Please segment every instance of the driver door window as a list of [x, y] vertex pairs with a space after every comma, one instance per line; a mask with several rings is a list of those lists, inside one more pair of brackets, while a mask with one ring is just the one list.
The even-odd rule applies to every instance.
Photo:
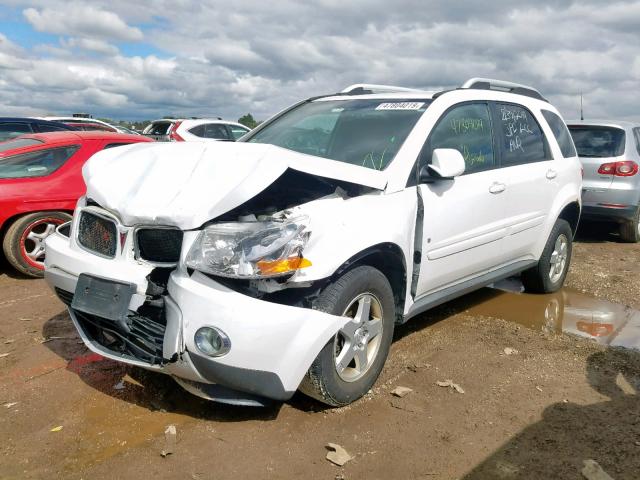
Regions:
[[473, 173], [492, 169], [496, 167], [496, 159], [494, 151], [492, 125], [488, 105], [484, 103], [469, 103], [454, 107], [444, 114], [433, 129], [421, 160], [421, 164], [430, 163], [433, 150], [440, 148], [455, 149], [461, 152], [465, 160], [465, 174]]

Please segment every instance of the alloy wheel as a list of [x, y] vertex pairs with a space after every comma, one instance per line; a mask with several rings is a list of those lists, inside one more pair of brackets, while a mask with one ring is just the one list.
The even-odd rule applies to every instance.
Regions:
[[550, 261], [549, 278], [552, 283], [557, 283], [562, 276], [566, 267], [568, 258], [568, 250], [569, 242], [567, 237], [563, 234], [560, 234], [556, 240], [553, 251], [551, 255]]
[[45, 239], [54, 232], [57, 227], [66, 222], [56, 218], [44, 218], [38, 220], [27, 226], [20, 239], [20, 251], [25, 261], [31, 265], [39, 269], [44, 269], [45, 249]]
[[334, 340], [334, 354], [336, 371], [341, 379], [347, 382], [355, 382], [364, 376], [370, 368], [377, 356], [381, 344], [383, 325], [383, 311], [381, 302], [376, 296], [370, 293], [364, 293], [353, 299], [342, 315], [352, 318], [338, 333]]

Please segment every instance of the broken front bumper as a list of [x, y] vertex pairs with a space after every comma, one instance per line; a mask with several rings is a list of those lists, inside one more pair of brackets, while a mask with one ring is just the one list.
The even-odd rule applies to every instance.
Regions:
[[[322, 348], [349, 319], [313, 310], [272, 303], [252, 298], [227, 288], [209, 277], [198, 272], [191, 274], [177, 268], [170, 275], [166, 294], [162, 296], [163, 310], [161, 318], [148, 318], [144, 309], [150, 298], [147, 294], [147, 276], [154, 267], [132, 261], [116, 261], [98, 257], [77, 247], [68, 237], [56, 233], [47, 239], [47, 249], [45, 279], [69, 308], [70, 315], [84, 343], [93, 351], [107, 358], [172, 375], [186, 389], [202, 397], [227, 401], [212, 385], [223, 386], [238, 392], [285, 401], [295, 392], [309, 367]], [[137, 287], [129, 305], [132, 332], [124, 333], [108, 320], [74, 310], [71, 305], [78, 278], [82, 272], [118, 281], [135, 283]], [[195, 331], [204, 326], [211, 326], [224, 331], [232, 343], [229, 352], [224, 356], [213, 358], [200, 353], [194, 342]], [[126, 353], [113, 345], [131, 343]], [[235, 395], [237, 401], [243, 395]]]

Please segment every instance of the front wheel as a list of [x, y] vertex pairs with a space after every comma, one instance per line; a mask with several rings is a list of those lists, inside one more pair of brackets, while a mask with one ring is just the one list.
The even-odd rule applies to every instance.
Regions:
[[388, 280], [379, 270], [368, 266], [362, 266], [353, 269], [325, 288], [314, 303], [313, 308], [332, 314], [348, 317], [352, 319], [326, 344], [312, 364], [299, 388], [304, 393], [331, 406], [339, 406], [349, 404], [367, 393], [377, 379], [385, 363], [393, 336], [396, 308], [393, 293]]
[[44, 259], [45, 255], [44, 242], [47, 236], [53, 233], [58, 226], [70, 220], [71, 216], [63, 212], [36, 212], [24, 216], [16, 220], [8, 229], [3, 240], [3, 251], [8, 262], [17, 270], [25, 275], [32, 277], [42, 277], [44, 273]]
[[557, 291], [562, 287], [568, 271], [571, 259], [573, 234], [570, 226], [568, 222], [562, 219], [558, 219], [553, 228], [537, 265], [522, 273], [522, 281], [526, 291], [537, 293], [551, 293]]

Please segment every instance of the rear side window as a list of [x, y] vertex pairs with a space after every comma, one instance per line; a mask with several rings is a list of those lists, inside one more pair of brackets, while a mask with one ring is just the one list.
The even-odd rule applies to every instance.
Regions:
[[189, 133], [199, 137], [204, 138], [205, 130], [205, 126], [203, 125], [199, 125], [195, 127], [194, 127], [189, 130]]
[[569, 131], [564, 122], [557, 114], [547, 110], [542, 110], [542, 114], [549, 125], [559, 145], [562, 154], [564, 158], [573, 157], [577, 155], [575, 147]]
[[63, 131], [68, 131], [69, 129], [53, 125], [41, 124], [37, 124], [38, 131], [44, 133], [48, 132]]
[[40, 140], [35, 139], [31, 138], [21, 138], [19, 139], [11, 140], [4, 142], [0, 144], [0, 153], [15, 149], [36, 145], [44, 143]]
[[226, 140], [230, 139], [229, 133], [225, 125], [219, 124], [204, 124], [204, 138], [209, 138], [213, 139]]
[[167, 135], [173, 122], [157, 122], [152, 124], [145, 128], [144, 134], [149, 135]]
[[86, 124], [84, 128], [87, 131], [104, 131], [113, 132], [114, 130], [106, 126], [99, 124]]
[[60, 148], [46, 149], [12, 156], [4, 158], [0, 158], [0, 178], [16, 178], [43, 177], [52, 173], [58, 169], [78, 150], [79, 146], [70, 146]]
[[496, 130], [502, 151], [502, 166], [509, 166], [547, 160], [547, 155], [544, 136], [538, 123], [531, 112], [521, 106], [510, 104], [501, 104], [496, 104], [497, 122]]
[[455, 149], [461, 152], [465, 161], [465, 174], [491, 169], [495, 167], [495, 158], [493, 146], [493, 138], [489, 107], [484, 103], [471, 103], [454, 107], [443, 115], [432, 131], [422, 159], [423, 164], [430, 163], [433, 150], [442, 148]]
[[0, 123], [0, 141], [5, 141], [26, 133], [31, 133], [32, 131], [31, 126], [27, 123], [14, 122], [10, 123]]
[[570, 126], [569, 129], [574, 141], [579, 156], [584, 157], [603, 158], [612, 157], [616, 157], [624, 154], [625, 144], [625, 130], [616, 127], [596, 126]]
[[243, 128], [231, 125], [229, 127], [234, 140], [237, 140], [248, 132], [248, 130]]
[[636, 146], [637, 149], [639, 154], [640, 154], [640, 128], [634, 128], [633, 130], [635, 138]]

